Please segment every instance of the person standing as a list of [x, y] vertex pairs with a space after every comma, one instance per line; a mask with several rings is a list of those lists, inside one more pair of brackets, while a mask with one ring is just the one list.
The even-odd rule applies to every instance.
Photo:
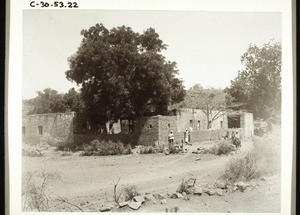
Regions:
[[171, 146], [174, 142], [174, 135], [172, 131], [171, 131], [168, 137], [169, 143]]
[[186, 131], [184, 133], [184, 139], [186, 144], [189, 144], [189, 132], [187, 128]]

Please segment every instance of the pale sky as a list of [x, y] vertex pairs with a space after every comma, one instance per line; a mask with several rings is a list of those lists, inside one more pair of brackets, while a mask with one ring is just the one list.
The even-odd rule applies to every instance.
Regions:
[[230, 85], [230, 81], [236, 77], [238, 70], [243, 68], [239, 58], [246, 51], [250, 43], [259, 45], [259, 46], [272, 40], [281, 41], [281, 13], [210, 12], [156, 11], [115, 11], [93, 10], [23, 10], [23, 48], [22, 97], [26, 99], [36, 97], [36, 92], [49, 87], [65, 94], [72, 86], [78, 89], [75, 83], [68, 81], [65, 76], [68, 66], [67, 58], [74, 54], [79, 46], [82, 39], [80, 33], [82, 29], [87, 29], [97, 23], [101, 23], [108, 29], [119, 26], [125, 25], [140, 33], [150, 27], [154, 28], [168, 48], [163, 54], [169, 61], [176, 61], [179, 71], [179, 77], [183, 79], [186, 89], [196, 84], [200, 84], [205, 87], [213, 87], [224, 88]]

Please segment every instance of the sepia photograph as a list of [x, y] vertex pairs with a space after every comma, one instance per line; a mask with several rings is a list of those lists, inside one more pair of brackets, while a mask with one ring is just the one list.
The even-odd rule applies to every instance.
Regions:
[[75, 10], [55, 9], [25, 9], [22, 14], [21, 85], [22, 100], [21, 161], [21, 183], [20, 198], [21, 212], [98, 212], [121, 213], [281, 213], [283, 192], [282, 169], [282, 74], [283, 14], [279, 12], [213, 11], [187, 10], [124, 10], [80, 9]]

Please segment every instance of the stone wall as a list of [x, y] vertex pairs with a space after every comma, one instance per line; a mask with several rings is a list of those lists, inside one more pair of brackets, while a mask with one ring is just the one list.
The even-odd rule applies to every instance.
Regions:
[[[203, 111], [198, 109], [181, 109], [177, 110], [177, 115], [178, 129], [176, 129], [180, 132], [183, 132], [191, 127], [193, 131], [196, 131], [207, 130], [208, 120], [207, 122], [207, 117]], [[212, 122], [210, 130], [211, 129], [224, 129], [228, 128], [228, 125], [227, 116], [224, 114]], [[213, 111], [213, 115], [217, 114], [217, 111]]]
[[23, 117], [23, 129], [22, 127], [23, 135], [23, 139], [25, 143], [32, 144], [38, 144], [43, 136], [49, 135], [63, 140], [66, 142], [72, 141], [73, 137], [73, 122], [75, 115], [74, 111], [70, 113], [66, 113], [44, 114], [40, 114], [30, 115]]

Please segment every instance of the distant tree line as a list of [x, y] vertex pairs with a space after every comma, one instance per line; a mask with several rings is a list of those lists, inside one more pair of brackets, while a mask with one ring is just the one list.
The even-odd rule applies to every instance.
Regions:
[[68, 93], [62, 95], [55, 90], [48, 88], [42, 91], [38, 91], [36, 99], [24, 100], [24, 106], [27, 114], [66, 112], [72, 111], [83, 112], [91, 126], [101, 124], [105, 127], [105, 123], [109, 120], [117, 120], [121, 118], [134, 118], [150, 114], [167, 114], [172, 107], [180, 108], [185, 107], [202, 109], [210, 124], [228, 110], [245, 110], [253, 113], [255, 119], [259, 118], [276, 122], [280, 122], [281, 102], [281, 43], [272, 41], [260, 47], [252, 43], [241, 57], [241, 62], [245, 67], [237, 76], [226, 89], [204, 88], [198, 84], [187, 90], [184, 89], [183, 81], [177, 77], [178, 73], [176, 62], [167, 61], [161, 52], [167, 48], [153, 28], [149, 28], [141, 34], [133, 31], [130, 27], [122, 26], [108, 30], [101, 24], [97, 24], [86, 30], [82, 30], [83, 39], [76, 53], [68, 59], [70, 68], [66, 73], [67, 79], [81, 86], [80, 92], [76, 92], [74, 88], [70, 89]]
[[82, 112], [83, 110], [83, 105], [81, 97], [79, 92], [78, 92], [73, 88], [72, 88], [67, 92], [69, 93], [58, 93], [58, 91], [48, 88], [47, 88], [42, 91], [37, 91], [37, 97], [30, 99], [23, 100], [23, 115], [32, 114], [54, 113], [77, 112]]

